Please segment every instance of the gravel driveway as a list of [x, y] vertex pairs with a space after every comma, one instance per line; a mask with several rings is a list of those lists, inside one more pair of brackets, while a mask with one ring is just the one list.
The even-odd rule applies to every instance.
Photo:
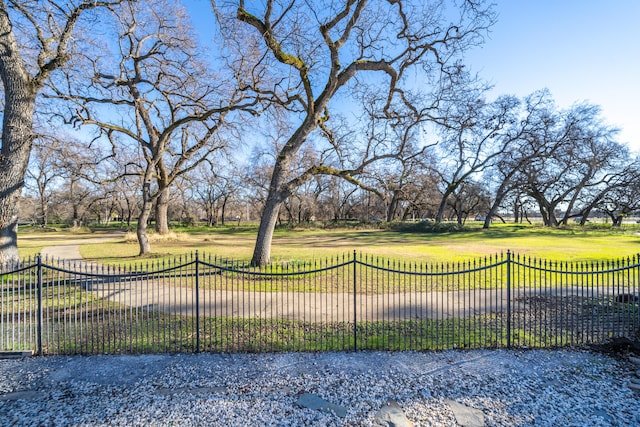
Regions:
[[[124, 425], [129, 426], [342, 426], [383, 425], [381, 410], [390, 404], [402, 410], [395, 422], [418, 426], [456, 426], [465, 424], [458, 418], [460, 407], [474, 412], [476, 425], [497, 426], [631, 426], [640, 424], [640, 396], [629, 389], [627, 384], [634, 374], [634, 366], [629, 362], [586, 351], [508, 351], [418, 352], [297, 353], [252, 355], [200, 354], [29, 358], [24, 360], [0, 360], [0, 426]], [[310, 396], [329, 405], [332, 410], [315, 409], [304, 399]]]

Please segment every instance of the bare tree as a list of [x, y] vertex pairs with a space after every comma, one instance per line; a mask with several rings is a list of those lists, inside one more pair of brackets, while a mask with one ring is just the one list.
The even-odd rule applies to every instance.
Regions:
[[141, 181], [140, 176], [125, 176], [116, 180], [111, 184], [112, 192], [118, 203], [118, 214], [121, 224], [131, 228], [132, 220], [140, 216], [141, 202], [140, 204], [139, 190], [141, 187]]
[[26, 188], [34, 192], [37, 196], [39, 202], [38, 207], [39, 222], [42, 227], [47, 227], [48, 223], [49, 210], [54, 194], [64, 174], [64, 170], [60, 167], [60, 163], [58, 157], [63, 142], [54, 137], [50, 137], [41, 135], [36, 141], [33, 148], [30, 163], [26, 176]]
[[[343, 2], [326, 1], [318, 2], [268, 0], [256, 3], [234, 2], [219, 2], [211, 0], [226, 33], [236, 38], [249, 28], [254, 31], [242, 39], [243, 47], [236, 64], [244, 66], [244, 75], [256, 76], [255, 70], [271, 77], [246, 82], [256, 92], [269, 95], [274, 104], [290, 112], [296, 119], [296, 124], [280, 147], [274, 163], [267, 197], [252, 259], [254, 266], [269, 263], [272, 238], [280, 207], [296, 188], [316, 174], [332, 174], [352, 180], [350, 171], [338, 171], [319, 163], [305, 170], [295, 171], [294, 156], [306, 142], [313, 140], [313, 133], [320, 128], [326, 132], [330, 127], [332, 100], [343, 90], [358, 79], [367, 77], [376, 82], [386, 101], [383, 109], [390, 115], [394, 114], [395, 105], [405, 103], [403, 85], [412, 79], [411, 70], [433, 77], [436, 72], [446, 70], [457, 52], [479, 41], [480, 33], [492, 23], [493, 15], [479, 2], [464, 2], [458, 10], [443, 10], [444, 3], [402, 0], [384, 1], [351, 0]], [[460, 18], [450, 23], [442, 18], [455, 16], [457, 11]], [[239, 41], [232, 40], [229, 45], [238, 47]]]
[[168, 232], [167, 212], [171, 186], [177, 178], [191, 170], [215, 151], [223, 149], [228, 142], [219, 134], [229, 122], [229, 113], [235, 110], [249, 109], [256, 104], [255, 98], [247, 99], [229, 84], [230, 80], [207, 72], [205, 64], [196, 58], [196, 47], [184, 10], [171, 2], [140, 2], [128, 3], [116, 11], [117, 51], [111, 56], [105, 53], [101, 58], [86, 58], [91, 73], [84, 82], [85, 87], [69, 84], [67, 88], [58, 87], [59, 96], [77, 103], [74, 120], [86, 125], [94, 125], [102, 129], [116, 151], [131, 151], [139, 153], [140, 163], [125, 165], [123, 175], [135, 173], [141, 177], [142, 189], [142, 205], [137, 226], [140, 255], [149, 253], [151, 249], [147, 235], [147, 226], [155, 204], [156, 229], [160, 233]]
[[[492, 202], [485, 216], [483, 228], [487, 229], [507, 195], [514, 191], [522, 193], [525, 186], [525, 180], [522, 175], [522, 171], [528, 163], [539, 158], [548, 157], [553, 154], [561, 142], [553, 140], [545, 140], [542, 136], [555, 120], [553, 112], [555, 107], [549, 91], [545, 89], [531, 94], [524, 98], [518, 117], [510, 126], [508, 131], [512, 142], [509, 149], [501, 151], [484, 174], [485, 181], [489, 190], [492, 191]], [[514, 215], [517, 219], [520, 215], [517, 211]]]
[[386, 208], [385, 221], [390, 222], [398, 218], [403, 219], [406, 217], [406, 212], [410, 205], [408, 202], [416, 197], [412, 194], [418, 190], [415, 182], [419, 170], [422, 170], [424, 165], [417, 160], [422, 152], [400, 157], [392, 161], [380, 162], [375, 167], [373, 172], [370, 172], [371, 177], [375, 182]]
[[55, 156], [58, 166], [62, 170], [65, 182], [64, 193], [61, 197], [61, 201], [70, 207], [71, 211], [67, 218], [70, 224], [75, 227], [82, 225], [85, 221], [85, 208], [95, 196], [98, 191], [97, 183], [106, 178], [103, 166], [104, 162], [110, 158], [110, 153], [103, 153], [100, 147], [85, 143], [68, 134], [64, 134], [64, 143], [60, 147]]
[[450, 207], [453, 215], [459, 225], [463, 225], [470, 215], [477, 215], [487, 210], [489, 203], [489, 197], [486, 191], [479, 183], [473, 182], [463, 182], [452, 195], [451, 199], [448, 204]]
[[213, 159], [209, 159], [199, 165], [190, 175], [184, 178], [190, 183], [189, 186], [193, 195], [194, 202], [198, 204], [204, 212], [209, 227], [217, 226], [219, 221], [224, 225], [229, 201], [235, 196], [240, 187], [238, 175], [234, 169], [236, 166], [227, 161], [228, 167], [220, 166], [226, 162], [216, 161]]
[[409, 203], [403, 219], [408, 219], [410, 214], [414, 219], [418, 218], [423, 220], [430, 219], [435, 219], [438, 210], [440, 193], [438, 187], [438, 177], [433, 172], [435, 169], [432, 164], [421, 168], [417, 168], [412, 175], [404, 192], [405, 199]]
[[0, 242], [0, 263], [18, 259], [17, 240], [18, 201], [23, 185], [29, 157], [35, 136], [33, 124], [37, 98], [51, 74], [65, 65], [73, 53], [73, 42], [78, 35], [75, 31], [79, 21], [96, 9], [113, 6], [121, 1], [101, 1], [93, 0], [73, 1], [49, 0], [24, 2], [0, 0], [0, 71], [4, 92], [2, 143], [0, 151]]
[[[575, 211], [576, 203], [587, 189], [598, 187], [607, 180], [609, 167], [621, 151], [618, 143], [614, 140], [617, 130], [603, 123], [599, 116], [600, 111], [598, 107], [590, 104], [577, 104], [568, 110], [553, 112], [545, 127], [534, 143], [555, 147], [544, 156], [538, 156], [527, 163], [520, 171], [528, 196], [536, 201], [544, 223], [548, 226], [556, 226], [567, 223], [570, 218], [580, 215]], [[558, 215], [561, 209], [565, 212], [559, 220]]]
[[[606, 214], [611, 220], [614, 227], [620, 227], [624, 218], [640, 211], [640, 173], [638, 168], [640, 164], [637, 159], [632, 165], [634, 167], [626, 169], [626, 173], [618, 177], [613, 184], [607, 187], [601, 198], [597, 199], [596, 205], [598, 209]], [[585, 210], [580, 222], [584, 225], [590, 210]]]
[[486, 102], [472, 90], [464, 99], [454, 98], [446, 108], [445, 113], [445, 125], [441, 127], [443, 140], [438, 146], [440, 153], [440, 160], [437, 170], [441, 178], [443, 187], [441, 200], [436, 219], [437, 223], [442, 221], [449, 197], [455, 194], [460, 186], [471, 181], [476, 175], [493, 166], [503, 153], [508, 152], [510, 148], [519, 138], [519, 132], [514, 131], [513, 125], [516, 121], [516, 116], [518, 112], [519, 100], [511, 96], [503, 96], [492, 102]]
[[597, 208], [601, 212], [603, 212], [611, 218], [613, 226], [619, 227], [624, 218], [632, 214], [640, 208], [640, 158], [632, 159], [628, 147], [614, 143], [619, 152], [614, 155], [603, 174], [599, 184], [591, 187], [582, 195], [576, 208], [581, 225], [585, 225], [593, 210]]

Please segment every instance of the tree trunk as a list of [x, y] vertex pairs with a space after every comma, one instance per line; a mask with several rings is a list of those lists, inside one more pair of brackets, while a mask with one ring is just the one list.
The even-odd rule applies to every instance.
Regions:
[[484, 219], [483, 225], [483, 229], [489, 229], [492, 219], [495, 215], [496, 211], [498, 207], [498, 203], [494, 203], [489, 210], [486, 215]]
[[[17, 207], [22, 185], [11, 185], [16, 180], [10, 180], [7, 175], [3, 175], [0, 179], [0, 192], [2, 195], [0, 199], [0, 265], [18, 261], [19, 257], [17, 247], [17, 236], [18, 212]], [[4, 167], [0, 166], [5, 171]]]
[[560, 225], [556, 215], [555, 212], [555, 205], [550, 205], [547, 212], [548, 216], [549, 226], [556, 227]]
[[[511, 185], [511, 179], [515, 173], [517, 169], [513, 169], [513, 171], [509, 172], [502, 180], [501, 184], [496, 192], [495, 199], [487, 214], [483, 225], [483, 229], [489, 229], [492, 219], [496, 214], [497, 210], [499, 206], [503, 201], [507, 194]], [[517, 223], [517, 213], [513, 216], [515, 216], [516, 220], [515, 222]]]
[[139, 246], [139, 256], [145, 255], [151, 253], [151, 248], [147, 234], [147, 222], [149, 218], [151, 210], [151, 207], [144, 208], [143, 206], [142, 212], [138, 220], [136, 232], [138, 240]]
[[580, 220], [580, 224], [581, 226], [585, 226], [587, 221], [588, 221], [588, 213], [583, 213], [583, 215]]
[[151, 248], [147, 234], [147, 226], [150, 216], [152, 208], [151, 203], [145, 202], [142, 207], [140, 215], [138, 219], [137, 227], [136, 232], [138, 240], [139, 246], [139, 256], [145, 255], [151, 253]]
[[546, 211], [542, 206], [539, 206], [539, 211], [544, 225], [546, 226], [550, 226], [550, 221]]
[[275, 190], [270, 189], [261, 218], [258, 234], [251, 262], [252, 266], [263, 266], [270, 263], [270, 257], [271, 245], [275, 227], [277, 223], [280, 208], [282, 204], [277, 195]]
[[449, 194], [445, 193], [443, 196], [439, 205], [438, 211], [436, 217], [436, 223], [440, 223], [443, 221], [444, 213], [446, 206], [446, 202], [449, 195]]
[[143, 186], [142, 205], [138, 221], [136, 232], [139, 245], [139, 256], [145, 255], [151, 253], [150, 243], [147, 234], [147, 228], [152, 209], [151, 188], [149, 174], [150, 176], [149, 170], [147, 170], [145, 182]]
[[439, 205], [438, 212], [436, 216], [436, 223], [441, 223], [443, 220], [448, 198], [449, 198], [457, 188], [459, 184], [449, 184], [447, 188], [443, 194], [441, 201]]
[[[274, 230], [278, 222], [280, 208], [287, 198], [291, 196], [291, 190], [284, 185], [286, 174], [290, 161], [290, 155], [281, 152], [274, 166], [272, 173], [267, 196], [261, 218], [257, 237], [251, 262], [251, 266], [263, 266], [270, 263], [270, 258], [271, 246]], [[302, 142], [312, 129], [312, 126], [307, 126], [297, 132], [291, 139], [300, 138]], [[289, 152], [294, 154], [295, 150]]]
[[387, 222], [391, 222], [394, 220], [396, 211], [399, 203], [399, 191], [394, 191], [392, 197], [392, 198], [387, 208], [386, 216], [386, 220]]
[[131, 225], [131, 221], [133, 214], [133, 209], [127, 197], [127, 220], [126, 218], [127, 227], [130, 227]]
[[45, 194], [45, 189], [39, 185], [40, 189], [39, 188], [40, 194], [40, 224], [42, 228], [46, 228], [48, 225], [48, 202], [47, 198]]
[[78, 210], [76, 205], [75, 202], [73, 206], [72, 221], [72, 227], [77, 228], [75, 227], [79, 227], [78, 214]]
[[491, 206], [486, 215], [484, 219], [483, 225], [483, 229], [489, 229], [493, 218], [497, 216], [497, 210], [499, 206], [502, 202], [504, 197], [504, 195], [498, 195]]
[[24, 183], [24, 178], [34, 138], [33, 129], [33, 117], [35, 105], [35, 94], [25, 71], [16, 57], [17, 46], [11, 34], [11, 26], [5, 13], [0, 15], [0, 74], [4, 87], [4, 100], [3, 123], [0, 159], [0, 264], [19, 260], [17, 244], [18, 212], [18, 203]]
[[75, 194], [75, 180], [76, 179], [72, 178], [69, 185], [69, 199], [72, 205], [72, 225], [74, 228], [79, 226], [79, 204], [77, 196]]
[[457, 222], [457, 224], [461, 226], [464, 225], [463, 216], [462, 201], [457, 197], [456, 196], [455, 207], [455, 211]]
[[225, 224], [226, 207], [228, 199], [228, 195], [223, 197], [223, 200], [221, 208], [221, 223], [223, 227]]
[[160, 190], [156, 201], [155, 216], [155, 228], [157, 233], [161, 235], [165, 235], [169, 233], [168, 218], [168, 210], [170, 195], [169, 187], [165, 187]]

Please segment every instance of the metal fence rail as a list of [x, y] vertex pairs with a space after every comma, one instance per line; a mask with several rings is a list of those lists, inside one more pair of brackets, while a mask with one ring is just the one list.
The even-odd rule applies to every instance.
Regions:
[[113, 267], [81, 262], [55, 261], [38, 257], [0, 268], [0, 351], [32, 350], [39, 354], [85, 354], [108, 353], [322, 351], [335, 350], [425, 350], [467, 348], [529, 347], [533, 348], [600, 343], [616, 337], [634, 337], [640, 327], [639, 297], [640, 265], [638, 257], [602, 262], [551, 262], [508, 254], [462, 262], [423, 264], [392, 261], [355, 253], [332, 259], [311, 262], [275, 264], [262, 268], [251, 267], [242, 262], [195, 254], [165, 262]]

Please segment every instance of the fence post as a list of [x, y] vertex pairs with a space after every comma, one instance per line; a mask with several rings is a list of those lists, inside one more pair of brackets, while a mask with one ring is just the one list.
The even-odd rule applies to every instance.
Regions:
[[509, 249], [507, 252], [507, 280], [506, 284], [507, 290], [507, 348], [509, 349], [511, 346], [511, 271], [512, 255]]
[[198, 354], [201, 350], [200, 333], [200, 318], [199, 295], [199, 276], [200, 278], [199, 269], [199, 253], [197, 249], [195, 252], [195, 301], [196, 323], [196, 351]]
[[37, 317], [37, 353], [39, 356], [43, 356], [43, 288], [42, 261], [41, 253], [36, 256], [37, 264]]
[[358, 348], [357, 343], [357, 253], [354, 249], [353, 256], [353, 307], [354, 315], [353, 313], [354, 319], [353, 317], [354, 322], [353, 331], [354, 339], [353, 350], [357, 351]]

